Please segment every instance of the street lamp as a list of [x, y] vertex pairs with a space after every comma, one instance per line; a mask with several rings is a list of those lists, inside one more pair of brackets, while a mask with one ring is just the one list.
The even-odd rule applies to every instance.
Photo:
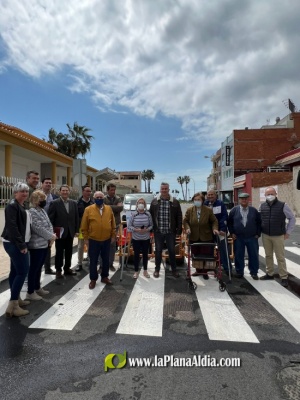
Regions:
[[194, 189], [194, 193], [193, 193], [195, 196], [195, 182], [193, 178], [191, 177], [189, 178], [193, 181]]

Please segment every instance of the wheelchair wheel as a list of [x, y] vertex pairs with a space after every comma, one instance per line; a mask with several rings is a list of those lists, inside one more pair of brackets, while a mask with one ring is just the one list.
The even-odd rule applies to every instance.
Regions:
[[226, 283], [222, 282], [220, 282], [219, 286], [219, 290], [222, 292], [224, 292], [226, 288]]
[[191, 291], [195, 291], [197, 288], [197, 284], [191, 280], [190, 280], [188, 284], [189, 288]]

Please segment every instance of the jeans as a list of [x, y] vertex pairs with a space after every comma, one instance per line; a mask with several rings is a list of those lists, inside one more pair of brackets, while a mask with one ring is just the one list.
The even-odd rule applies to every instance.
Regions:
[[38, 249], [30, 249], [30, 266], [28, 276], [28, 293], [31, 294], [35, 291], [40, 289], [41, 270], [46, 258], [48, 250], [48, 247], [44, 248]]
[[134, 254], [134, 265], [135, 271], [139, 271], [140, 252], [142, 253], [143, 261], [143, 266], [144, 270], [147, 270], [148, 260], [148, 251], [150, 243], [150, 239], [142, 240], [136, 240], [132, 239], [132, 243]]
[[101, 255], [102, 261], [102, 267], [101, 278], [105, 278], [109, 276], [109, 259], [111, 239], [108, 239], [104, 241], [97, 241], [89, 238], [89, 248], [88, 252], [90, 260], [90, 279], [97, 281], [98, 277], [97, 267], [99, 255]]
[[168, 253], [169, 261], [173, 272], [174, 271], [176, 270], [176, 266], [175, 245], [176, 235], [172, 233], [170, 233], [164, 234], [159, 232], [155, 232], [154, 236], [155, 242], [155, 270], [158, 271], [160, 270], [160, 266], [162, 259], [162, 252], [164, 244], [164, 242], [166, 242]]
[[245, 260], [244, 261], [245, 254], [245, 247], [247, 248], [248, 256], [248, 264], [249, 270], [251, 275], [257, 275], [259, 267], [259, 248], [258, 239], [254, 237], [248, 238], [238, 237], [234, 242], [235, 261], [235, 265], [236, 273], [242, 275], [244, 274]]
[[3, 242], [4, 248], [10, 258], [10, 267], [9, 282], [11, 293], [10, 300], [18, 300], [19, 296], [27, 274], [29, 269], [29, 253], [23, 254], [15, 244], [10, 242]]

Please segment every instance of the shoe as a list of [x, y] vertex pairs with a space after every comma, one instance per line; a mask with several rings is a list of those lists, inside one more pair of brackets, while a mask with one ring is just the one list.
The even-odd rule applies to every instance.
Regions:
[[107, 285], [113, 285], [113, 282], [107, 277], [104, 278], [103, 279], [102, 277], [101, 282], [106, 284]]
[[63, 277], [61, 271], [56, 271], [56, 279], [63, 279]]
[[157, 278], [159, 277], [159, 271], [157, 271], [155, 270], [153, 274], [154, 277]]
[[258, 274], [254, 274], [250, 276], [255, 280], [258, 280], [259, 279], [257, 275]]
[[150, 276], [147, 270], [143, 270], [145, 271], [143, 273], [144, 277], [149, 278], [150, 278]]
[[274, 280], [274, 276], [271, 276], [267, 274], [262, 276], [261, 275], [260, 280]]
[[74, 271], [70, 269], [64, 271], [64, 275], [69, 275], [74, 276], [72, 275], [76, 275], [78, 274]]
[[133, 276], [134, 279], [137, 279], [139, 275], [139, 272], [135, 272]]
[[26, 295], [26, 299], [31, 300], [40, 300], [43, 298], [40, 296], [35, 292], [34, 292], [31, 294], [27, 293]]
[[203, 278], [204, 280], [208, 280], [209, 278], [208, 274], [203, 274]]
[[40, 296], [48, 295], [50, 292], [47, 290], [42, 289], [44, 288], [39, 288], [41, 289], [34, 291]]
[[9, 303], [5, 313], [7, 319], [8, 318], [12, 318], [12, 316], [16, 316], [18, 317], [23, 316], [29, 314], [29, 311], [27, 310], [22, 309], [19, 305], [18, 300], [12, 300], [14, 301], [9, 301]]
[[281, 281], [281, 285], [284, 287], [288, 287], [288, 279], [282, 279]]
[[89, 289], [94, 289], [96, 284], [96, 281], [95, 280], [91, 280], [89, 284]]
[[45, 274], [49, 274], [54, 275], [57, 273], [51, 269], [47, 269], [46, 271], [45, 269]]
[[20, 297], [19, 296], [18, 303], [20, 307], [26, 306], [30, 304], [30, 301], [20, 299], [22, 298]]
[[75, 271], [79, 271], [83, 270], [82, 265], [78, 264], [76, 268], [75, 267]]
[[109, 270], [112, 271], [116, 271], [116, 268], [112, 265], [110, 265]]
[[244, 275], [242, 274], [237, 273], [233, 276], [236, 276], [234, 277], [240, 279], [243, 278]]
[[175, 270], [176, 271], [172, 271], [172, 273], [173, 277], [178, 278], [180, 277], [179, 273]]

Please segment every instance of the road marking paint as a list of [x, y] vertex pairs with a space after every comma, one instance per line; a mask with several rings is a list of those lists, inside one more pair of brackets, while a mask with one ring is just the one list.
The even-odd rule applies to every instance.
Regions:
[[[10, 289], [7, 290], [0, 294], [0, 316], [4, 314], [8, 304], [8, 302], [10, 298]], [[43, 287], [45, 286], [55, 279], [55, 275], [52, 275], [44, 274], [44, 272], [42, 272], [41, 279], [41, 287]], [[25, 301], [26, 293], [27, 292], [21, 292], [21, 299], [22, 297]]]
[[[265, 281], [259, 280], [257, 281], [253, 280], [249, 273], [245, 269], [245, 274], [244, 276], [247, 280], [282, 316], [300, 333], [300, 299], [293, 294], [288, 290], [286, 288], [282, 287], [280, 283], [275, 280], [269, 280]], [[261, 276], [265, 274], [262, 270], [259, 270], [258, 276]]]
[[[106, 285], [98, 280], [94, 290], [89, 289], [89, 283], [90, 281], [89, 274], [82, 279], [68, 292], [62, 297], [49, 309], [34, 322], [29, 328], [44, 329], [67, 330], [72, 330], [87, 311], [105, 287]], [[116, 273], [111, 271], [110, 272], [110, 278]]]
[[[300, 279], [300, 269], [299, 264], [296, 263], [288, 259], [286, 259], [287, 271], [291, 274]], [[265, 251], [263, 247], [259, 247], [259, 254], [263, 257], [265, 258]], [[286, 249], [297, 254], [297, 253], [298, 250], [300, 255], [300, 249], [292, 248], [288, 248]], [[278, 268], [278, 265], [274, 262], [274, 264], [274, 266]], [[276, 260], [276, 256], [274, 254], [274, 261], [275, 261]], [[297, 251], [293, 251], [292, 249], [296, 249]]]
[[150, 279], [143, 276], [143, 272], [141, 271], [138, 279], [137, 279], [131, 294], [116, 332], [118, 334], [124, 334], [162, 337], [164, 297], [165, 275], [165, 268], [161, 268], [159, 278], [154, 278], [153, 275], [155, 268], [154, 262], [150, 261], [148, 264]]
[[201, 276], [200, 276], [195, 279], [193, 278], [197, 285], [196, 294], [202, 314], [208, 334], [210, 340], [230, 341], [239, 342], [259, 343], [259, 341], [254, 333], [226, 291], [222, 292], [219, 289], [219, 284], [213, 277], [205, 282]]

